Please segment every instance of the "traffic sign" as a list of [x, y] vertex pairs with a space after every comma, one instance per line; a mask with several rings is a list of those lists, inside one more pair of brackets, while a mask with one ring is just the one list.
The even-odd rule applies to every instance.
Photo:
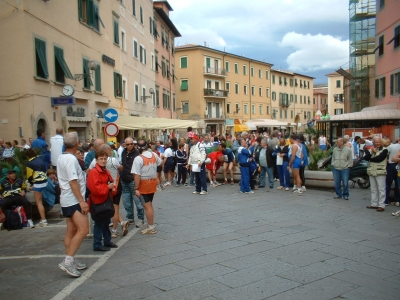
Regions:
[[108, 108], [104, 113], [104, 117], [105, 121], [110, 122], [115, 122], [118, 118], [118, 113], [115, 109], [111, 108]]
[[106, 135], [112, 137], [118, 136], [119, 130], [118, 126], [114, 123], [109, 123], [105, 126], [104, 130]]

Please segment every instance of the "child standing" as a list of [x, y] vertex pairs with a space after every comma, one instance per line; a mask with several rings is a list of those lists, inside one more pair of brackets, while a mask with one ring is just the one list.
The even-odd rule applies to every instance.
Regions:
[[178, 177], [176, 186], [179, 187], [181, 183], [186, 187], [187, 186], [186, 182], [187, 172], [186, 164], [187, 166], [187, 154], [185, 150], [184, 149], [185, 145], [184, 143], [180, 143], [176, 152], [176, 160], [178, 168]]

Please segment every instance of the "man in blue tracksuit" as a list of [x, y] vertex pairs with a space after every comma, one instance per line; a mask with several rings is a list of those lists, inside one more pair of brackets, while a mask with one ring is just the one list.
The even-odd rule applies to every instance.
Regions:
[[240, 188], [240, 192], [243, 193], [254, 193], [250, 188], [250, 172], [249, 163], [251, 160], [251, 153], [248, 149], [248, 147], [247, 143], [243, 138], [241, 141], [241, 147], [239, 147], [238, 152], [238, 161], [240, 165], [241, 177]]

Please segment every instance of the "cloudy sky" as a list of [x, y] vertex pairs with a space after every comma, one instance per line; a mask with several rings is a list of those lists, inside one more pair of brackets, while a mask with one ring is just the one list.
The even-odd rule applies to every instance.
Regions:
[[341, 66], [347, 68], [348, 58], [348, 0], [200, 0], [168, 0], [174, 11], [169, 15], [183, 37], [176, 39], [176, 45], [193, 44], [204, 45], [205, 41], [209, 47], [252, 58], [274, 64], [274, 69], [289, 70], [315, 77], [315, 83], [327, 83], [326, 74], [332, 72]]

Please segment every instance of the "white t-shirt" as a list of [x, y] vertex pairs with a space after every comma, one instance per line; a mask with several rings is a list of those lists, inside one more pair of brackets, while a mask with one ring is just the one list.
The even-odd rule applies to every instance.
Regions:
[[[143, 158], [139, 155], [135, 158], [132, 166], [131, 173], [141, 175], [141, 179], [150, 179], [157, 178], [157, 171], [156, 173], [157, 168], [161, 163], [161, 159], [154, 153], [154, 157], [156, 158], [156, 162], [155, 164], [151, 164], [145, 165], [144, 164]], [[142, 155], [147, 158], [152, 158], [153, 154], [153, 153], [148, 151], [143, 151]]]
[[[109, 171], [115, 183], [115, 181], [118, 173], [118, 169], [120, 165], [119, 161], [115, 158], [113, 157], [109, 157], [107, 161], [106, 167]], [[96, 158], [94, 158], [91, 163], [89, 167], [89, 169], [94, 169], [97, 162]]]
[[50, 138], [51, 154], [51, 162], [53, 166], [57, 166], [57, 162], [58, 158], [62, 153], [63, 148], [64, 144], [63, 136], [61, 135], [56, 135]]
[[61, 207], [67, 207], [72, 206], [79, 203], [79, 200], [75, 196], [72, 191], [70, 184], [70, 180], [77, 180], [80, 190], [82, 197], [85, 198], [86, 186], [86, 173], [83, 172], [76, 157], [69, 153], [59, 155], [57, 163], [57, 172], [59, 184], [61, 190], [60, 203]]
[[164, 151], [163, 156], [167, 158], [169, 157], [173, 157], [175, 156], [171, 148], [168, 148]]

